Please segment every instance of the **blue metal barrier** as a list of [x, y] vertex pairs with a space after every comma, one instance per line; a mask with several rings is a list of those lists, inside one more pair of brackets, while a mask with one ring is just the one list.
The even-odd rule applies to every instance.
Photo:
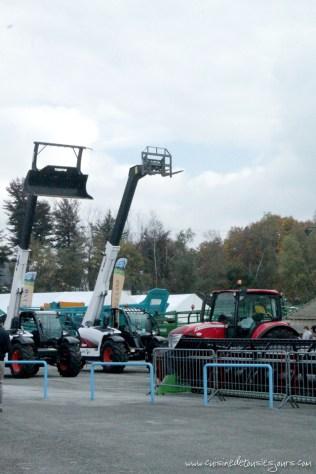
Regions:
[[208, 390], [207, 375], [207, 371], [208, 367], [213, 367], [234, 368], [264, 368], [268, 370], [269, 380], [269, 397], [268, 404], [269, 408], [273, 408], [273, 370], [271, 364], [253, 363], [208, 363], [203, 366], [203, 397], [204, 405], [207, 406], [208, 404]]
[[94, 368], [97, 366], [124, 366], [128, 367], [132, 366], [141, 367], [149, 367], [149, 373], [150, 395], [150, 402], [153, 403], [155, 402], [155, 393], [154, 372], [152, 363], [140, 362], [92, 362], [90, 370], [90, 400], [95, 400], [95, 385]]
[[43, 397], [46, 401], [48, 398], [48, 365], [46, 361], [40, 360], [11, 360], [5, 360], [5, 365], [19, 364], [28, 365], [42, 365], [44, 368], [43, 390]]

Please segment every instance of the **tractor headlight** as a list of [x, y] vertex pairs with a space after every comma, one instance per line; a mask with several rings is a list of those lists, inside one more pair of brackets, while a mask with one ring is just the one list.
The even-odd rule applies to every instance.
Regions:
[[182, 336], [181, 334], [173, 334], [175, 335], [169, 334], [168, 337], [168, 346], [171, 348], [175, 348], [179, 342]]

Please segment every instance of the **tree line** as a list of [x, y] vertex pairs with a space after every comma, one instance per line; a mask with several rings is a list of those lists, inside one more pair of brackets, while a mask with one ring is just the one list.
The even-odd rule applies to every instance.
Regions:
[[[135, 293], [144, 293], [153, 287], [163, 287], [174, 293], [208, 292], [216, 288], [235, 288], [237, 280], [242, 280], [244, 286], [256, 288], [273, 288], [281, 290], [293, 304], [304, 303], [316, 295], [316, 233], [306, 236], [305, 229], [313, 225], [314, 221], [298, 221], [291, 217], [284, 217], [267, 213], [260, 220], [245, 227], [232, 227], [224, 239], [211, 230], [197, 248], [193, 246], [195, 232], [191, 229], [183, 229], [174, 238], [157, 217], [152, 217], [136, 239], [126, 227], [121, 244], [120, 256], [128, 257], [125, 287]], [[83, 223], [80, 217], [80, 205], [78, 201], [69, 199], [58, 199], [52, 207], [48, 201], [42, 199], [38, 201], [32, 235], [29, 270], [37, 272], [36, 292], [93, 290], [107, 240], [110, 236], [115, 219], [110, 209], [96, 220]], [[3, 208], [7, 216], [7, 227], [0, 232], [0, 265], [9, 264], [13, 273], [15, 246], [19, 243], [27, 198], [23, 191], [23, 178], [12, 180], [7, 188], [8, 198], [4, 201]], [[7, 287], [0, 291], [10, 291]]]

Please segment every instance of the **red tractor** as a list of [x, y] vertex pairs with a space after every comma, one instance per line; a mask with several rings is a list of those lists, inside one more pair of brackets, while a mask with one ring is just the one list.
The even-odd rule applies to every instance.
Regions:
[[178, 327], [169, 333], [169, 348], [176, 348], [203, 347], [203, 340], [222, 340], [223, 344], [226, 340], [232, 346], [233, 341], [240, 346], [241, 339], [248, 340], [265, 339], [282, 340], [297, 339], [300, 334], [286, 322], [282, 320], [283, 312], [282, 297], [281, 293], [275, 290], [259, 289], [238, 289], [236, 290], [215, 290], [209, 296], [205, 297], [201, 311], [201, 322]]

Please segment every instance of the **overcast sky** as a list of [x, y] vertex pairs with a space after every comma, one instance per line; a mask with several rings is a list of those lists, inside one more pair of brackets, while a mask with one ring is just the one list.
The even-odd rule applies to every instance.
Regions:
[[[130, 223], [136, 231], [154, 211], [166, 227], [174, 232], [191, 227], [197, 234], [197, 243], [208, 230], [215, 230], [223, 236], [233, 226], [244, 226], [270, 212], [303, 220], [313, 217], [316, 207], [315, 113], [316, 39], [316, 1], [206, 0], [159, 0], [0, 0], [0, 118], [1, 202], [6, 196], [5, 188], [13, 178], [24, 176], [30, 167], [34, 140], [86, 145], [94, 149], [84, 157], [83, 168], [89, 175], [88, 190], [95, 200], [83, 206], [85, 216], [117, 210], [124, 189], [129, 167], [140, 162], [141, 152], [147, 145], [164, 146], [172, 153], [175, 169], [184, 169], [183, 173], [172, 178], [146, 177], [140, 183], [133, 202]], [[6, 217], [0, 209], [0, 226], [5, 227]]]

